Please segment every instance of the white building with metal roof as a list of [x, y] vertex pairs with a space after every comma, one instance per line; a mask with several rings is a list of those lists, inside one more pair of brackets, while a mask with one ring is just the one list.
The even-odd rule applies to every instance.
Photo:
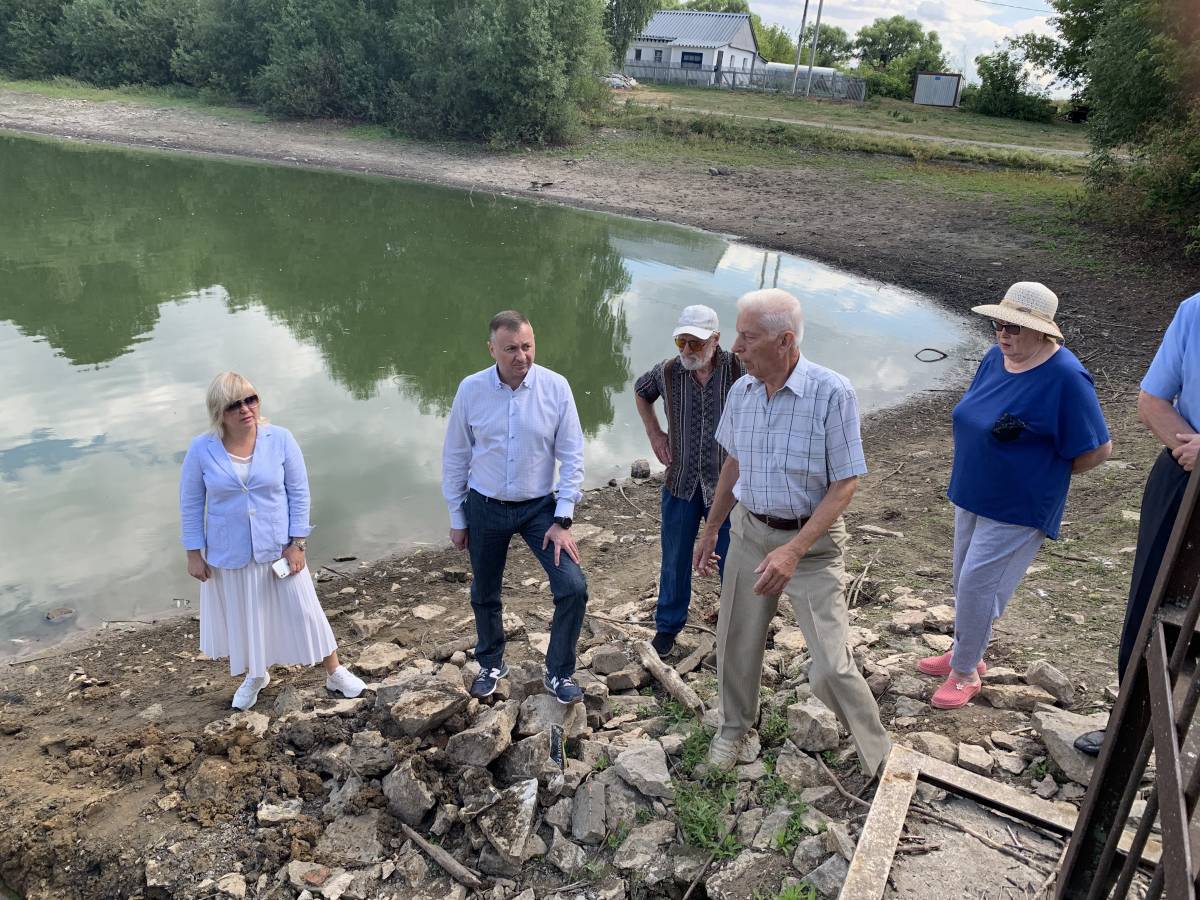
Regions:
[[651, 75], [652, 70], [678, 70], [688, 83], [708, 83], [730, 81], [734, 75], [752, 73], [764, 67], [767, 60], [759, 53], [749, 15], [744, 13], [718, 13], [677, 10], [666, 10], [655, 13], [645, 28], [631, 43], [626, 53], [625, 71], [635, 77], [661, 80]]

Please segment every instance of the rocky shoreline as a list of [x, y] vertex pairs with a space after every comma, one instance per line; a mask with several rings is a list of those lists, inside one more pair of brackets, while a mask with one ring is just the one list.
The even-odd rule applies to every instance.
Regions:
[[[836, 896], [862, 824], [861, 810], [841, 793], [861, 791], [865, 782], [832, 713], [810, 695], [804, 639], [784, 603], [767, 647], [762, 717], [733, 774], [707, 773], [702, 761], [715, 715], [713, 646], [717, 599], [713, 584], [698, 583], [691, 622], [665, 672], [647, 670], [655, 590], [650, 560], [656, 559], [655, 480], [631, 482], [589, 493], [580, 510], [580, 545], [592, 565], [593, 603], [581, 642], [579, 682], [587, 694], [583, 706], [560, 707], [540, 685], [549, 613], [544, 577], [529, 554], [515, 554], [506, 580], [510, 675], [487, 703], [465, 693], [476, 668], [461, 558], [450, 550], [368, 565], [357, 578], [330, 577], [319, 586], [348, 663], [371, 684], [361, 699], [334, 699], [310, 670], [288, 670], [276, 679], [252, 712], [228, 714], [230, 686], [194, 649], [195, 623], [187, 619], [125, 634], [63, 658], [9, 667], [0, 721], [5, 815], [26, 823], [0, 837], [0, 874], [27, 898], [99, 897], [400, 898], [419, 897], [562, 898], [681, 897], [695, 881], [707, 897], [752, 900], [807, 883], [821, 896]], [[938, 727], [926, 702], [933, 681], [912, 674], [917, 657], [946, 647], [954, 618], [939, 587], [914, 588], [859, 572], [852, 615], [854, 650], [897, 739], [936, 758], [1025, 787], [1033, 794], [1078, 803], [1091, 763], [1069, 745], [1075, 733], [1097, 722], [1064, 709], [1078, 702], [1075, 681], [1047, 662], [990, 669], [983, 695], [990, 728], [973, 741], [957, 740]], [[20, 794], [12, 766], [24, 766], [45, 788]], [[889, 528], [863, 523], [862, 540], [889, 541]], [[166, 697], [153, 689], [156, 678], [174, 682]], [[1027, 873], [1030, 884], [1043, 878], [1036, 859]], [[936, 806], [947, 798], [932, 791], [923, 798]]]

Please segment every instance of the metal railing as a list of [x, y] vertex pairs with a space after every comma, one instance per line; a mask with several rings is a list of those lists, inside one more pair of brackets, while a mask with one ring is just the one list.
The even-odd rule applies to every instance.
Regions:
[[[690, 67], [642, 62], [626, 62], [623, 68], [624, 74], [644, 83], [679, 84], [690, 86], [753, 90], [790, 93], [792, 88], [792, 70], [782, 73], [759, 69], [755, 71], [712, 67]], [[867, 89], [865, 79], [838, 74], [814, 74], [809, 95], [818, 98], [861, 102], [866, 99]], [[804, 95], [808, 81], [806, 67], [800, 66], [797, 94]]]
[[[1056, 895], [1059, 900], [1100, 900], [1127, 897], [1137, 875], [1142, 851], [1156, 822], [1161, 829], [1163, 850], [1144, 895], [1149, 900], [1166, 895], [1169, 900], [1195, 900], [1200, 872], [1200, 821], [1192, 821], [1200, 794], [1200, 757], [1193, 751], [1198, 735], [1189, 733], [1200, 696], [1200, 642], [1197, 631], [1200, 606], [1200, 468], [1191, 475], [1150, 598], [1134, 652], [1110, 718], [1106, 736], [1059, 878]], [[1131, 846], [1122, 854], [1117, 846], [1145, 778], [1154, 779]], [[1185, 740], [1190, 752], [1180, 753]]]

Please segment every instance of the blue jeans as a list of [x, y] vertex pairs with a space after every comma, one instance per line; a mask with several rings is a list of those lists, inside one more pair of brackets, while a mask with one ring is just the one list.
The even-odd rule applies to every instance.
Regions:
[[482, 668], [497, 668], [502, 664], [505, 641], [502, 619], [501, 587], [509, 545], [513, 536], [519, 533], [547, 573], [555, 605], [546, 665], [550, 676], [566, 677], [575, 673], [576, 647], [587, 604], [587, 583], [580, 566], [563, 551], [558, 567], [554, 563], [554, 544], [542, 548], [544, 536], [552, 525], [556, 503], [553, 496], [511, 503], [492, 500], [472, 490], [465, 504], [468, 527], [468, 548], [473, 575], [470, 593], [477, 631], [476, 658]]
[[[656, 613], [656, 631], [668, 634], [677, 634], [682, 630], [687, 618], [691, 595], [692, 563], [695, 542], [701, 520], [707, 517], [709, 510], [704, 503], [702, 488], [698, 487], [690, 500], [680, 500], [664, 487], [661, 502], [661, 540], [662, 558], [660, 574], [660, 589]], [[715, 551], [720, 558], [718, 564], [722, 577], [729, 544], [730, 521], [728, 516], [719, 531]]]

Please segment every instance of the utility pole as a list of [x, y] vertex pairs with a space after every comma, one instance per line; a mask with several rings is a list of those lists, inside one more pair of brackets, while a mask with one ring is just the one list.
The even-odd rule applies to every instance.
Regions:
[[797, 39], [797, 46], [796, 61], [794, 67], [793, 83], [791, 93], [795, 95], [797, 88], [798, 78], [798, 74], [804, 40], [804, 32], [809, 4], [809, 0], [805, 0], [804, 5], [800, 30]]
[[816, 22], [811, 46], [805, 97], [810, 97], [813, 75], [813, 70], [817, 45], [819, 37], [819, 30], [823, 6], [823, 0], [819, 0]]

